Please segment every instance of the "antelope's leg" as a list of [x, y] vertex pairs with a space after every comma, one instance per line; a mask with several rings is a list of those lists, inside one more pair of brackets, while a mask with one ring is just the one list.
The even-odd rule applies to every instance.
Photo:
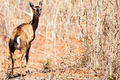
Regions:
[[23, 60], [25, 56], [26, 52], [26, 48], [25, 50], [21, 50], [22, 55], [20, 61], [20, 71], [21, 73], [20, 74], [22, 79], [22, 68]]
[[29, 58], [29, 52], [31, 45], [29, 45], [29, 46], [26, 53], [26, 73], [30, 73], [29, 68], [28, 62]]
[[10, 54], [10, 55], [12, 63], [12, 75], [13, 75], [14, 63], [13, 55], [11, 51]]
[[13, 54], [15, 50], [14, 45], [12, 40], [10, 38], [9, 43], [9, 51], [11, 60], [12, 66], [12, 71], [11, 72], [13, 77], [13, 73], [14, 71], [13, 72], [14, 68], [14, 63]]

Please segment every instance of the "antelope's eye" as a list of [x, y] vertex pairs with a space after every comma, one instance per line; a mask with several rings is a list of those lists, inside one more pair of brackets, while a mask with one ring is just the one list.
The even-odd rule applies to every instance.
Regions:
[[34, 7], [33, 10], [34, 11], [35, 11]]
[[42, 10], [40, 7], [40, 12]]

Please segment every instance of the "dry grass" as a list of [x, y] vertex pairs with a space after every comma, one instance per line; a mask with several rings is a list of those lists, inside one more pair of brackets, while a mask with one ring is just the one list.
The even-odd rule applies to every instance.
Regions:
[[[120, 1], [118, 0], [43, 0], [43, 10], [41, 16], [40, 15], [39, 27], [37, 30], [37, 35], [43, 35], [46, 39], [46, 49], [45, 53], [49, 55], [51, 55], [47, 52], [49, 47], [48, 41], [50, 40], [54, 42], [54, 53], [55, 51], [54, 59], [56, 60], [57, 53], [56, 48], [56, 41], [57, 39], [69, 42], [69, 39], [65, 37], [75, 37], [76, 40], [83, 41], [84, 46], [83, 44], [84, 50], [81, 52], [83, 53], [83, 57], [72, 63], [70, 65], [74, 64], [75, 65], [79, 64], [79, 66], [90, 68], [96, 70], [100, 69], [101, 70], [105, 70], [105, 75], [104, 79], [112, 78], [110, 77], [114, 75], [115, 72], [119, 77], [120, 75], [120, 25]], [[28, 22], [32, 18], [27, 14], [31, 14], [31, 9], [30, 9], [28, 4], [28, 0], [1, 0], [0, 3], [0, 26], [1, 34], [7, 36], [8, 39], [10, 35], [14, 28], [18, 25], [24, 22]], [[65, 46], [66, 54], [70, 53], [68, 54], [71, 56], [80, 55], [80, 53], [72, 53], [72, 47], [68, 46]], [[40, 1], [38, 0], [31, 0], [36, 6], [38, 2]], [[4, 42], [0, 41], [2, 45]], [[79, 47], [82, 45], [77, 45], [77, 47]], [[72, 46], [76, 45], [71, 43]]]

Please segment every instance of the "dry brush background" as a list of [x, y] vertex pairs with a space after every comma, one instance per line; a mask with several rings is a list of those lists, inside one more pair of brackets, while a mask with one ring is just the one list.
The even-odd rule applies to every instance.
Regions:
[[[118, 79], [120, 75], [120, 1], [118, 0], [43, 0], [42, 14], [41, 14], [39, 22], [39, 26], [36, 33], [36, 39], [33, 43], [33, 47], [32, 47], [30, 52], [32, 57], [33, 56], [35, 55], [33, 53], [39, 54], [39, 57], [37, 56], [39, 60], [39, 65], [43, 63], [47, 60], [48, 64], [50, 61], [52, 69], [53, 67], [52, 63], [60, 67], [60, 63], [64, 63], [68, 66], [76, 66], [73, 68], [84, 68], [91, 69], [96, 71], [101, 69], [104, 73], [102, 79], [111, 80]], [[9, 57], [8, 44], [8, 40], [14, 28], [20, 24], [25, 22], [29, 22], [32, 18], [31, 14], [32, 12], [28, 4], [28, 0], [0, 0], [0, 37], [1, 35], [0, 42], [0, 48], [1, 46], [0, 52], [1, 58], [0, 63], [1, 67], [3, 64], [5, 68], [8, 68], [6, 61], [8, 60], [5, 60]], [[36, 5], [38, 5], [39, 0], [30, 0]], [[33, 58], [31, 65], [34, 63]], [[4, 71], [5, 70], [1, 68], [1, 70], [3, 70]], [[42, 65], [45, 66], [47, 65]]]

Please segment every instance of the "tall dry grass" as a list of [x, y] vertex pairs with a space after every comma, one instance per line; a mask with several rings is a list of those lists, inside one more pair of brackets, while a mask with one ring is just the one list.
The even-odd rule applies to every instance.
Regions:
[[[105, 79], [113, 75], [114, 72], [117, 72], [118, 77], [120, 74], [120, 24], [120, 1], [118, 0], [43, 0], [43, 9], [42, 13], [40, 17], [39, 27], [36, 34], [40, 34], [46, 37], [47, 40], [51, 40], [54, 41], [54, 46], [56, 46], [56, 38], [64, 40], [68, 40], [64, 37], [69, 36], [74, 36], [76, 39], [81, 40], [84, 42], [84, 46], [85, 48], [83, 58], [79, 63], [81, 63], [79, 65], [87, 67], [93, 69], [101, 69], [106, 71], [105, 75]], [[24, 22], [29, 22], [30, 18], [32, 17], [28, 15], [31, 14], [31, 9], [30, 9], [28, 4], [28, 0], [1, 0], [0, 3], [0, 25], [1, 33], [9, 37], [14, 28], [18, 25]], [[36, 4], [40, 1], [38, 0], [30, 0], [35, 4]], [[42, 27], [44, 31], [39, 30]], [[68, 51], [71, 48], [67, 48]]]

